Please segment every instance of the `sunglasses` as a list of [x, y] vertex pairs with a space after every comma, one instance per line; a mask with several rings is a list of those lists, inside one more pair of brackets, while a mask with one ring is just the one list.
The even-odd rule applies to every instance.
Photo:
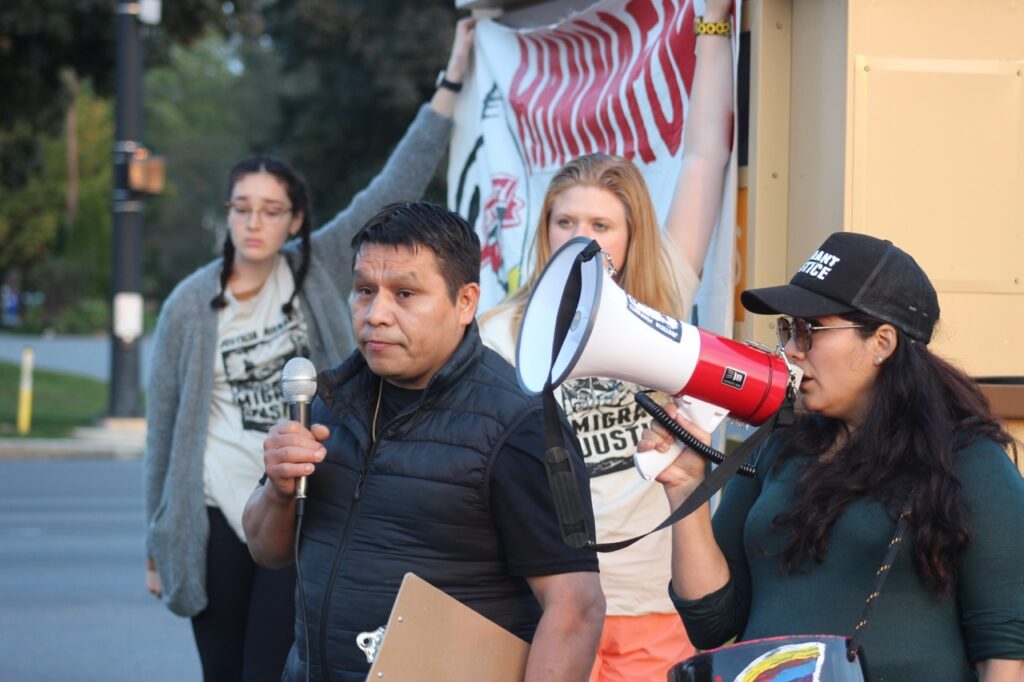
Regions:
[[853, 324], [822, 326], [814, 325], [808, 320], [801, 318], [778, 317], [776, 324], [776, 330], [779, 342], [783, 349], [792, 338], [797, 350], [801, 352], [808, 352], [812, 346], [812, 333], [820, 330], [861, 328], [863, 324]]

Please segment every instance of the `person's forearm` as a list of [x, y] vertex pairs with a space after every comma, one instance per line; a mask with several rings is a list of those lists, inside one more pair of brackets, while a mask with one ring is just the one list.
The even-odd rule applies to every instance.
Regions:
[[[684, 130], [684, 154], [703, 155], [717, 159], [728, 158], [731, 140], [734, 96], [732, 37], [719, 35], [701, 35], [696, 37], [696, 65], [691, 90], [691, 99]], [[709, 23], [729, 20], [726, 12], [722, 17], [707, 15], [704, 20]]]
[[[466, 79], [470, 66], [470, 56], [472, 52], [475, 20], [470, 17], [465, 17], [456, 24], [455, 37], [449, 59], [444, 72], [444, 79], [460, 86]], [[430, 105], [437, 114], [449, 118], [453, 116], [457, 101], [458, 93], [446, 87], [438, 87], [431, 99]]]
[[449, 118], [453, 116], [458, 94], [447, 88], [439, 87], [435, 92], [430, 101], [431, 108], [439, 115]]
[[1018, 660], [996, 659], [991, 659], [977, 663], [977, 668], [980, 682], [1024, 682], [1024, 661]]
[[725, 586], [730, 578], [728, 564], [714, 537], [710, 519], [710, 506], [705, 504], [687, 517], [674, 524], [672, 528], [672, 588], [679, 597], [690, 600], [701, 598]]
[[538, 625], [529, 654], [524, 682], [587, 682], [595, 658], [603, 624], [604, 610], [602, 605], [576, 617], [546, 610]]
[[267, 568], [280, 568], [293, 562], [293, 547], [295, 535], [295, 523], [296, 503], [293, 497], [283, 498], [269, 481], [264, 485], [258, 486], [247, 503], [243, 515], [243, 527], [246, 535], [249, 551], [256, 563]]
[[[430, 100], [430, 106], [437, 114], [449, 118], [453, 116], [459, 93], [445, 87], [438, 87]], [[466, 60], [453, 51], [445, 68], [445, 80], [461, 85], [467, 76], [466, 72], [467, 64]]]
[[[696, 38], [696, 65], [684, 130], [683, 156], [680, 171], [666, 223], [666, 229], [696, 272], [700, 274], [721, 206], [726, 170], [729, 161], [733, 127], [733, 102], [734, 98], [732, 44], [731, 37], [718, 35], [701, 35]], [[728, 13], [721, 11], [722, 17], [709, 12], [704, 21], [713, 22], [728, 19]]]

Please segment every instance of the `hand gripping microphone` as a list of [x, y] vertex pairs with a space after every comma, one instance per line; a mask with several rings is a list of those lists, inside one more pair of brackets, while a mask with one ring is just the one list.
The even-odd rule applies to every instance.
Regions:
[[[288, 408], [288, 416], [290, 420], [299, 422], [305, 428], [310, 428], [310, 406], [317, 388], [315, 367], [309, 359], [302, 357], [294, 357], [287, 362], [282, 371], [282, 389]], [[294, 544], [294, 559], [297, 578], [296, 582], [301, 617], [305, 634], [305, 649], [306, 661], [310, 661], [309, 637], [308, 622], [301, 564], [299, 560], [299, 549], [302, 535], [301, 530], [306, 495], [307, 477], [302, 475], [297, 481], [295, 494], [296, 500], [296, 526]], [[305, 678], [309, 679], [309, 666], [307, 665]]]
[[[282, 389], [288, 409], [288, 416], [290, 420], [299, 422], [302, 426], [308, 429], [310, 425], [310, 406], [317, 388], [315, 367], [309, 359], [302, 357], [294, 357], [285, 364], [282, 373]], [[297, 499], [306, 499], [307, 476], [301, 476], [297, 482], [295, 495]]]

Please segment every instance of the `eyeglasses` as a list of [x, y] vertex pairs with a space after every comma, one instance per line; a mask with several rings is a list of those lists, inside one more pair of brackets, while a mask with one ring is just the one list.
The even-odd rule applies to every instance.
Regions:
[[229, 216], [234, 219], [248, 223], [251, 217], [255, 213], [261, 220], [271, 223], [281, 221], [293, 212], [293, 208], [273, 205], [256, 209], [246, 204], [228, 202], [224, 205], [229, 211]]
[[799, 352], [808, 352], [812, 346], [812, 332], [820, 330], [862, 328], [863, 324], [856, 324], [821, 326], [812, 325], [810, 321], [802, 318], [778, 317], [776, 325], [776, 330], [779, 342], [782, 347], [786, 346], [791, 338], [795, 338], [795, 346]]

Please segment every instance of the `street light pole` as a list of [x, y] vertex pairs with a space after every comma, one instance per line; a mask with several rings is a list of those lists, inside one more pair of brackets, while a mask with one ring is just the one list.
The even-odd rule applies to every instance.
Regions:
[[136, 417], [141, 415], [140, 384], [140, 347], [142, 332], [142, 273], [143, 203], [140, 195], [131, 190], [129, 179], [129, 167], [134, 154], [141, 149], [143, 53], [138, 3], [119, 2], [117, 6], [116, 121], [113, 176], [113, 223], [111, 371], [109, 413], [111, 417]]

